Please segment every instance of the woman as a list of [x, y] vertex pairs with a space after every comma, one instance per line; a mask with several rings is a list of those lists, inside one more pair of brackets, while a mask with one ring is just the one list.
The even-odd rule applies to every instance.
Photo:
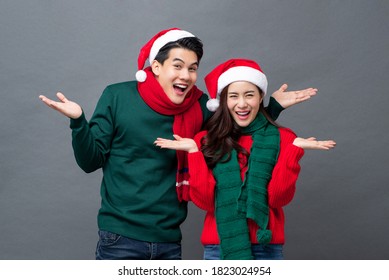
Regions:
[[244, 59], [232, 59], [221, 64], [208, 74], [204, 81], [212, 98], [208, 103], [210, 110], [216, 110], [203, 131], [197, 134], [193, 140], [174, 135], [175, 140], [158, 138], [155, 142], [158, 147], [187, 151], [189, 160], [190, 188], [190, 198], [199, 207], [207, 211], [201, 239], [204, 246], [204, 259], [283, 259], [282, 246], [284, 242], [284, 214], [282, 208], [292, 200], [295, 192], [295, 186], [300, 169], [299, 162], [304, 153], [304, 149], [316, 149], [327, 150], [336, 146], [334, 141], [318, 141], [314, 138], [305, 139], [297, 137], [290, 129], [281, 127], [269, 118], [264, 108], [263, 101], [267, 88], [267, 79], [257, 62]]

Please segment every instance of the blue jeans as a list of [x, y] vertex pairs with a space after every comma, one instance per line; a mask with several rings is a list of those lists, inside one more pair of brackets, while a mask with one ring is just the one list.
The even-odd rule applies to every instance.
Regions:
[[161, 259], [170, 260], [181, 260], [181, 242], [162, 243], [157, 242], [156, 243], [150, 242], [139, 241], [106, 231], [99, 231], [99, 239], [96, 250], [96, 259], [99, 260], [163, 260]]
[[[252, 244], [251, 249], [252, 247], [252, 254], [255, 260], [282, 260], [283, 258], [283, 252], [282, 254], [283, 246], [280, 244], [272, 244], [264, 245], [256, 244]], [[220, 246], [218, 245], [205, 245], [204, 248], [204, 259], [207, 260], [220, 260]]]

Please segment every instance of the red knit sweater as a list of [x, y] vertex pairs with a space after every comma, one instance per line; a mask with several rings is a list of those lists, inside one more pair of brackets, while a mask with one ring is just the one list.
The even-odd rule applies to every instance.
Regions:
[[[270, 210], [268, 227], [272, 232], [271, 244], [284, 244], [285, 239], [284, 232], [284, 213], [282, 207], [288, 204], [293, 198], [295, 191], [295, 186], [300, 169], [299, 161], [302, 157], [304, 153], [303, 149], [292, 144], [296, 136], [290, 129], [284, 128], [279, 128], [280, 136], [280, 148], [278, 160], [273, 170], [272, 177], [268, 185], [268, 201]], [[190, 196], [193, 203], [203, 210], [207, 211], [202, 232], [201, 241], [203, 245], [215, 244], [219, 244], [219, 240], [218, 236], [214, 211], [214, 198], [215, 180], [212, 173], [208, 168], [201, 152], [189, 153], [188, 159], [189, 163], [190, 177], [189, 181], [190, 185]], [[257, 243], [256, 234], [258, 227], [252, 220], [248, 219], [248, 226], [252, 243]], [[242, 136], [238, 143], [249, 152], [252, 144], [252, 140], [251, 136]], [[201, 139], [206, 134], [206, 131], [202, 131], [194, 137], [199, 148]], [[243, 178], [246, 169], [241, 162], [241, 177]]]

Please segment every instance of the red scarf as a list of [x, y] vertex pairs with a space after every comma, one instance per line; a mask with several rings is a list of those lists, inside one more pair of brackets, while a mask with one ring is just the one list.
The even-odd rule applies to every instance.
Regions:
[[[195, 86], [188, 92], [182, 104], [175, 104], [171, 101], [163, 90], [159, 83], [155, 78], [149, 66], [145, 70], [147, 77], [145, 82], [138, 82], [138, 89], [142, 98], [148, 106], [158, 113], [164, 115], [174, 115], [173, 133], [185, 138], [193, 138], [196, 133], [200, 131], [203, 121], [202, 112], [200, 104], [198, 101], [203, 93]], [[176, 188], [179, 201], [189, 201], [189, 176], [188, 169], [187, 152], [181, 151], [176, 151], [178, 165], [176, 179]]]

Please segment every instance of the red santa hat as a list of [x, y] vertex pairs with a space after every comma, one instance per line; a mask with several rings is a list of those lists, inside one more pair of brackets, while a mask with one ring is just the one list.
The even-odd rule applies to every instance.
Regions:
[[167, 43], [176, 41], [183, 38], [190, 37], [195, 37], [194, 35], [186, 31], [175, 28], [171, 28], [166, 30], [163, 30], [158, 33], [152, 38], [141, 48], [140, 53], [138, 59], [138, 70], [136, 73], [136, 80], [139, 82], [145, 82], [147, 75], [143, 70], [145, 63], [148, 58], [150, 65], [153, 61], [161, 48], [167, 44]]
[[205, 82], [210, 98], [207, 103], [207, 109], [213, 112], [219, 107], [219, 100], [220, 94], [225, 87], [234, 82], [239, 81], [245, 81], [250, 82], [256, 85], [263, 91], [264, 95], [266, 94], [268, 84], [267, 79], [265, 75], [260, 67], [256, 62], [251, 60], [238, 58], [234, 58], [227, 61], [219, 65], [208, 74], [205, 78]]

